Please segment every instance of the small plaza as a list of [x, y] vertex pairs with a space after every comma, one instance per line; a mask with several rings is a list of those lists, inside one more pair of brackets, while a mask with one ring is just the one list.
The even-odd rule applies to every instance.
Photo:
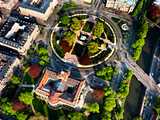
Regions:
[[[93, 15], [82, 14], [76, 15], [76, 14], [68, 17], [66, 16], [61, 16], [60, 19], [59, 23], [55, 26], [51, 36], [51, 46], [55, 54], [61, 59], [65, 61], [68, 58], [69, 54], [71, 55], [74, 60], [76, 65], [79, 67], [92, 67], [101, 63], [109, 59], [116, 50], [117, 38], [113, 29], [111, 25], [104, 20]], [[64, 22], [68, 21], [68, 23]]]

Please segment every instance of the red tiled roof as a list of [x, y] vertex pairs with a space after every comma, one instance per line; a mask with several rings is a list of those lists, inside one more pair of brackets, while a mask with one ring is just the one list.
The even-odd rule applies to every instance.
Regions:
[[[49, 102], [52, 104], [57, 104], [59, 102], [66, 103], [64, 104], [74, 105], [78, 100], [82, 90], [82, 87], [85, 82], [86, 81], [82, 80], [81, 81], [70, 78], [69, 79], [70, 71], [69, 73], [65, 72], [60, 72], [62, 73], [58, 74], [55, 72], [48, 70], [46, 70], [42, 79], [40, 82], [38, 87], [36, 88], [42, 92], [38, 92], [41, 94], [49, 97]], [[58, 91], [54, 91], [52, 94], [52, 92], [50, 93], [43, 90], [49, 78], [54, 79], [60, 79], [61, 77], [62, 83], [63, 84], [67, 86], [68, 85], [78, 86], [74, 89], [76, 89], [74, 94], [73, 97], [74, 98], [70, 98], [73, 100], [69, 100], [69, 97], [68, 99], [64, 99], [64, 98], [60, 96], [63, 95], [63, 91], [62, 93]], [[66, 79], [66, 81], [64, 80], [62, 79]]]

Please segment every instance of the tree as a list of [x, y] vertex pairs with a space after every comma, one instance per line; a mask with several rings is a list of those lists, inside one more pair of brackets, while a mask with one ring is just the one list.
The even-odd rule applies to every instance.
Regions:
[[33, 97], [31, 92], [26, 92], [28, 91], [24, 92], [21, 92], [19, 97], [18, 97], [20, 101], [26, 104], [27, 105], [31, 105], [32, 103]]
[[113, 90], [109, 87], [107, 87], [104, 89], [105, 93], [106, 98], [107, 97], [113, 93]]
[[135, 120], [143, 120], [141, 116], [138, 116], [133, 119]]
[[78, 20], [79, 19], [75, 17], [73, 18], [72, 19], [71, 27], [72, 29], [77, 31], [81, 29], [81, 22], [82, 21]]
[[85, 120], [84, 114], [79, 112], [72, 112], [74, 113], [69, 113], [68, 117], [69, 119], [70, 120]]
[[130, 81], [133, 75], [132, 71], [128, 69], [125, 74], [124, 77], [125, 78], [121, 81], [118, 92], [117, 91], [117, 96], [121, 99], [127, 98], [125, 97], [128, 95], [129, 91], [129, 82], [127, 81]]
[[89, 42], [88, 45], [87, 44], [89, 54], [93, 54], [97, 53], [99, 49], [98, 48], [98, 43], [94, 42]]
[[109, 112], [103, 112], [102, 115], [102, 120], [111, 120], [111, 113]]
[[97, 76], [105, 80], [109, 80], [108, 81], [112, 80], [113, 74], [114, 74], [114, 70], [117, 70], [115, 69], [113, 70], [112, 66], [106, 66], [108, 67], [102, 68], [102, 69], [97, 71], [96, 74]]
[[142, 17], [140, 21], [141, 21], [138, 28], [137, 33], [137, 38], [138, 40], [134, 43], [132, 45], [133, 51], [134, 49], [133, 55], [132, 55], [134, 60], [137, 61], [140, 57], [142, 50], [143, 47], [145, 43], [145, 39], [147, 36], [148, 30], [149, 26], [148, 28], [148, 23], [146, 19], [143, 17]]
[[104, 31], [104, 27], [103, 22], [98, 21], [95, 26], [93, 31], [93, 35], [99, 37], [101, 37], [101, 35]]
[[137, 61], [140, 57], [142, 51], [142, 47], [137, 47], [134, 51], [133, 56], [132, 56], [135, 61]]
[[106, 89], [105, 87], [105, 92], [104, 105], [103, 107], [105, 111], [111, 112], [116, 106], [116, 99], [115, 101], [116, 96], [115, 92], [109, 87], [107, 87]]
[[0, 106], [3, 113], [7, 115], [15, 115], [16, 113], [13, 109], [12, 104], [10, 102], [6, 101], [7, 102], [2, 103], [2, 105]]
[[44, 116], [39, 113], [34, 116], [29, 116], [31, 117], [27, 120], [48, 120], [48, 118]]
[[104, 106], [104, 110], [110, 112], [116, 107], [116, 103], [115, 98], [105, 98]]
[[64, 33], [64, 39], [68, 42], [69, 46], [72, 46], [76, 39], [76, 34], [75, 33], [71, 31], [68, 31]]
[[88, 103], [85, 108], [86, 108], [86, 111], [89, 112], [95, 113], [99, 113], [99, 104], [97, 103]]
[[33, 97], [32, 93], [27, 91], [25, 92], [20, 93], [20, 96], [18, 97], [19, 101], [20, 101], [27, 105], [31, 105], [33, 113], [35, 113], [35, 110], [32, 103]]
[[96, 72], [96, 76], [101, 78], [105, 80], [106, 80], [106, 72], [104, 68], [102, 69], [101, 69], [97, 71]]
[[143, 47], [145, 43], [145, 39], [139, 39], [134, 43], [132, 44], [132, 48], [136, 49], [138, 47]]
[[146, 38], [148, 32], [148, 28], [149, 28], [148, 22], [144, 17], [144, 15], [140, 20], [139, 27], [137, 33], [138, 38], [142, 39]]
[[119, 89], [117, 93], [117, 96], [121, 99], [127, 98], [125, 97], [128, 95], [129, 91], [129, 85], [126, 83], [121, 82], [120, 85]]
[[17, 120], [26, 120], [28, 116], [26, 114], [17, 112], [16, 115]]
[[11, 83], [15, 85], [16, 85], [20, 84], [21, 80], [18, 76], [14, 75], [13, 75], [11, 79]]
[[123, 107], [125, 106], [121, 107], [119, 105], [117, 109], [117, 105], [116, 107], [116, 114], [115, 112], [116, 116], [115, 114], [116, 120], [123, 120], [124, 118], [123, 119], [124, 108]]
[[132, 71], [128, 69], [125, 75], [125, 79], [130, 81], [133, 75], [133, 72]]
[[47, 49], [43, 47], [39, 47], [37, 50], [37, 52], [39, 55], [40, 56], [44, 56], [48, 55], [48, 49]]
[[133, 15], [134, 17], [139, 15], [142, 11], [142, 9], [144, 5], [144, 0], [139, 0], [141, 1], [138, 1], [137, 5], [133, 11], [132, 13], [132, 17]]
[[70, 19], [66, 14], [64, 17], [63, 15], [60, 19], [61, 23], [64, 25], [68, 25], [70, 23]]

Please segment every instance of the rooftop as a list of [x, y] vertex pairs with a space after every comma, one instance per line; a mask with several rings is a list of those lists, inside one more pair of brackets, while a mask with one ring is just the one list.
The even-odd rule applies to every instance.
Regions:
[[40, 12], [45, 13], [48, 8], [50, 5], [50, 3], [54, 0], [20, 0], [20, 6], [24, 8], [30, 9]]
[[75, 106], [76, 103], [79, 98], [82, 89], [83, 83], [84, 85], [84, 80], [77, 80], [70, 77], [70, 72], [62, 71], [59, 73], [52, 71], [51, 71], [47, 69], [44, 74], [41, 81], [36, 89], [39, 93], [40, 94], [44, 96], [47, 96], [50, 104], [54, 107], [61, 103], [64, 104], [66, 104], [70, 106]]
[[8, 46], [12, 48], [19, 49], [21, 49], [25, 44], [28, 39], [28, 38], [32, 33], [34, 30], [35, 26], [36, 25], [27, 21], [27, 17], [25, 22], [25, 19], [22, 20], [17, 18], [18, 17], [9, 17], [7, 21], [1, 26], [0, 31], [0, 44], [8, 47]]

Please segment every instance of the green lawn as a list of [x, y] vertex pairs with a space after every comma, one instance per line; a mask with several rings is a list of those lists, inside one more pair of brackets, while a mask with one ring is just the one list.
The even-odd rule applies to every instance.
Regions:
[[91, 32], [93, 28], [94, 24], [90, 22], [87, 21], [83, 28], [83, 31], [87, 32]]

